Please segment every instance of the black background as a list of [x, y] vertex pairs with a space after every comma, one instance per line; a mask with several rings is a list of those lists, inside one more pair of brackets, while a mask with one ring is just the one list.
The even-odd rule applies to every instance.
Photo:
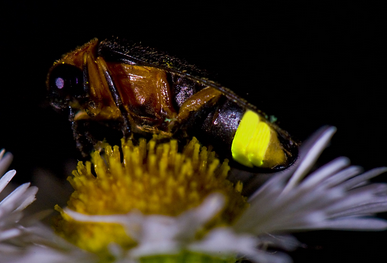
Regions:
[[[386, 92], [386, 19], [384, 6], [376, 4], [356, 4], [349, 1], [334, 2], [316, 1], [312, 3], [282, 3], [275, 1], [269, 3], [247, 6], [234, 2], [230, 5], [160, 4], [107, 1], [101, 4], [71, 1], [36, 3], [17, 1], [2, 5], [0, 19], [1, 30], [0, 37], [0, 121], [1, 127], [0, 145], [16, 155], [12, 167], [18, 170], [17, 181], [30, 180], [37, 168], [49, 170], [60, 178], [67, 177], [66, 163], [74, 163], [77, 156], [69, 123], [48, 106], [45, 87], [46, 74], [53, 62], [65, 53], [95, 37], [103, 38], [110, 35], [127, 37], [170, 52], [214, 73], [223, 85], [232, 89], [267, 113], [278, 117], [280, 126], [302, 141], [324, 124], [335, 125], [338, 129], [331, 146], [322, 157], [323, 162], [342, 155], [350, 157], [353, 163], [368, 168], [387, 165]], [[296, 262], [341, 262], [351, 260], [361, 262], [384, 262], [386, 258], [387, 237], [386, 233], [325, 232], [297, 235], [307, 246], [292, 254]]]

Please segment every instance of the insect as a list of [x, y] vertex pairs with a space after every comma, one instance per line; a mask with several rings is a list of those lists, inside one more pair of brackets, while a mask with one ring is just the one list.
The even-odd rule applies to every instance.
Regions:
[[57, 60], [48, 72], [47, 85], [51, 104], [55, 109], [68, 112], [74, 136], [77, 146], [83, 154], [87, 155], [89, 150], [97, 147], [100, 140], [113, 133], [118, 133], [128, 138], [157, 134], [162, 138], [176, 138], [182, 140], [196, 136], [203, 144], [211, 144], [216, 151], [245, 167], [276, 170], [288, 167], [297, 157], [297, 143], [292, 140], [289, 134], [267, 120], [266, 115], [228, 89], [206, 78], [204, 72], [183, 61], [148, 47], [115, 38], [100, 41], [94, 39]]

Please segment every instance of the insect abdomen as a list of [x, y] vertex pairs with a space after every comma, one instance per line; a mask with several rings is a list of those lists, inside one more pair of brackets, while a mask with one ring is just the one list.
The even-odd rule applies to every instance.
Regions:
[[271, 168], [283, 165], [287, 162], [287, 157], [279, 140], [277, 132], [270, 126], [264, 118], [254, 111], [246, 108], [222, 95], [214, 106], [207, 109], [201, 109], [205, 112], [201, 114], [207, 115], [203, 118], [198, 117], [190, 130], [194, 136], [198, 136], [203, 141], [214, 146], [220, 152], [225, 152], [237, 162], [249, 167], [256, 167]]

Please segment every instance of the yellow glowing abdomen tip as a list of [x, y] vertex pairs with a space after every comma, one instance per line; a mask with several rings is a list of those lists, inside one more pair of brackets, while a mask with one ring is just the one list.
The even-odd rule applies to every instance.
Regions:
[[265, 122], [260, 120], [259, 114], [247, 109], [239, 125], [233, 140], [231, 149], [233, 158], [236, 161], [246, 166], [251, 167], [255, 166], [269, 168], [282, 164], [287, 160], [284, 152], [277, 137], [277, 133]]

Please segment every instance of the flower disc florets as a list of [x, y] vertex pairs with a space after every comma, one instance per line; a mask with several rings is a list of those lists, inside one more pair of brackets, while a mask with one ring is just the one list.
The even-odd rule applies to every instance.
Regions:
[[[223, 194], [226, 198], [226, 203], [223, 210], [207, 224], [203, 231], [215, 226], [228, 225], [235, 221], [247, 205], [246, 200], [240, 193], [242, 189], [242, 183], [234, 185], [226, 179], [229, 168], [227, 160], [222, 163], [215, 157], [215, 153], [200, 145], [195, 137], [190, 143], [186, 145], [181, 154], [178, 150], [178, 144], [176, 140], [172, 140], [167, 143], [159, 144], [155, 138], [146, 143], [145, 139], [140, 139], [138, 145], [134, 145], [131, 140], [126, 141], [122, 140], [122, 148], [107, 146], [102, 157], [98, 151], [91, 154], [91, 162], [79, 162], [77, 168], [68, 179], [75, 190], [68, 201], [68, 208], [79, 213], [90, 215], [113, 215], [126, 214], [133, 211], [138, 211], [145, 215], [154, 215], [177, 216], [190, 209], [199, 206], [209, 194], [216, 192]], [[109, 244], [113, 243], [118, 244], [124, 249], [129, 249], [137, 245], [126, 233], [121, 225], [112, 223], [94, 223], [78, 222], [73, 219], [57, 206], [56, 209], [61, 212], [61, 216], [56, 223], [56, 229], [59, 234], [80, 247], [98, 253], [107, 253]], [[94, 173], [92, 168], [94, 164]]]

